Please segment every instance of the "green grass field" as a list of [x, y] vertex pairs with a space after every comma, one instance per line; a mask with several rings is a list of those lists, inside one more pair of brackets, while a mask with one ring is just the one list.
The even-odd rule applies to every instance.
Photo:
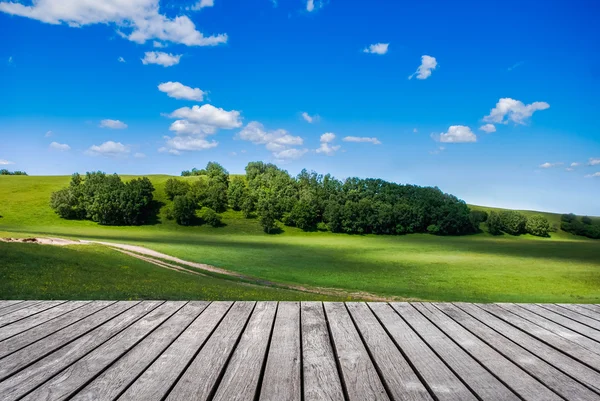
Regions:
[[[140, 245], [187, 260], [209, 264], [274, 282], [333, 288], [355, 292], [362, 291], [386, 296], [444, 301], [515, 302], [600, 302], [600, 242], [578, 237], [562, 232], [553, 233], [551, 238], [492, 236], [484, 233], [465, 237], [438, 237], [427, 235], [387, 236], [358, 236], [317, 232], [307, 233], [294, 228], [283, 227], [284, 233], [276, 235], [264, 234], [256, 221], [244, 219], [240, 213], [230, 211], [224, 214], [224, 227], [182, 227], [165, 219], [163, 209], [158, 224], [136, 227], [104, 227], [91, 222], [61, 220], [48, 206], [50, 193], [68, 184], [69, 177], [35, 177], [1, 176], [0, 184], [0, 237], [34, 235], [92, 239]], [[11, 283], [27, 265], [27, 269], [41, 269], [37, 258], [26, 258], [29, 248], [22, 248], [20, 257], [15, 256], [16, 248], [4, 247], [0, 249], [0, 261]], [[89, 296], [83, 296], [80, 289], [62, 286], [61, 298], [138, 298], [159, 297], [160, 292], [144, 292], [140, 289], [128, 288], [129, 283], [123, 282], [120, 292], [102, 294], [102, 289]], [[179, 290], [185, 285], [172, 283], [168, 290], [163, 287], [163, 298], [219, 299], [212, 290], [194, 292]], [[61, 277], [60, 269], [67, 269], [69, 259], [66, 255], [55, 264], [49, 261], [63, 252], [82, 252], [77, 248], [52, 248], [46, 256], [45, 273]], [[88, 260], [96, 259], [99, 272], [103, 267], [109, 274], [120, 263], [108, 257], [110, 251], [95, 247]], [[256, 299], [289, 299], [300, 294], [267, 288], [267, 292], [256, 295]], [[241, 294], [232, 298], [246, 299], [253, 298], [252, 292], [245, 292], [228, 279], [220, 283], [228, 288], [226, 294]], [[162, 189], [169, 176], [149, 176], [157, 189], [156, 200], [167, 203]], [[40, 297], [40, 288], [24, 285], [16, 293], [23, 299]], [[551, 223], [559, 223], [560, 215], [546, 214]], [[22, 247], [49, 248], [23, 243]], [[2, 298], [8, 293], [0, 283]], [[122, 279], [131, 283], [135, 278]], [[181, 280], [191, 280], [186, 274]]]

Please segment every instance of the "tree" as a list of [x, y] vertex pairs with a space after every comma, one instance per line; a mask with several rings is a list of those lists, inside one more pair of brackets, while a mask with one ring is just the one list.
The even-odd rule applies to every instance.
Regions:
[[508, 234], [513, 235], [519, 235], [525, 233], [526, 229], [527, 217], [521, 213], [516, 211], [511, 210], [508, 210], [500, 212], [500, 218], [502, 225], [502, 231]]
[[245, 199], [248, 195], [245, 181], [242, 177], [236, 176], [232, 180], [229, 186], [228, 191], [228, 198], [230, 205], [232, 209], [237, 211], [242, 210], [243, 204]]
[[488, 213], [484, 211], [478, 210], [472, 210], [470, 213], [470, 218], [472, 223], [475, 228], [479, 228], [480, 224], [484, 223], [487, 221], [488, 217]]
[[531, 216], [527, 218], [526, 231], [532, 235], [542, 237], [549, 237], [550, 227], [548, 220], [543, 216], [539, 214]]
[[581, 219], [582, 223], [588, 225], [589, 225], [593, 224], [593, 220], [588, 216], [583, 216]]
[[202, 212], [202, 220], [206, 223], [214, 227], [218, 227], [222, 224], [221, 217], [220, 215], [216, 213], [213, 209], [209, 208], [203, 208]]
[[488, 232], [493, 235], [498, 235], [502, 234], [502, 223], [500, 217], [496, 212], [493, 211], [489, 213], [486, 224], [488, 229]]
[[294, 205], [291, 212], [287, 216], [285, 223], [286, 225], [293, 226], [297, 227], [303, 230], [307, 230], [311, 229], [315, 227], [317, 222], [317, 215], [316, 210], [314, 204], [307, 201], [300, 201]]
[[175, 196], [180, 196], [185, 195], [192, 189], [189, 183], [185, 181], [173, 178], [169, 178], [165, 184], [165, 192], [167, 196], [171, 200], [173, 200]]
[[257, 206], [257, 212], [261, 226], [265, 232], [270, 234], [276, 227], [276, 218], [277, 214], [276, 210], [277, 204], [276, 199], [274, 195], [271, 191], [267, 189], [268, 190], [262, 190], [259, 196]]
[[196, 215], [197, 205], [193, 198], [189, 195], [178, 195], [174, 198], [171, 211], [171, 215], [174, 220], [179, 224], [185, 226], [194, 224], [196, 219]]

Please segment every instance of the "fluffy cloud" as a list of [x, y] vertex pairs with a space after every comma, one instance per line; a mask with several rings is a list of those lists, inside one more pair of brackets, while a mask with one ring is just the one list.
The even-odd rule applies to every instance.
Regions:
[[49, 146], [51, 150], [64, 151], [68, 151], [72, 148], [67, 144], [61, 144], [57, 142], [52, 142]]
[[126, 156], [130, 151], [128, 147], [119, 142], [108, 141], [98, 145], [94, 145], [89, 148], [85, 153], [92, 156], [100, 156], [113, 157]]
[[166, 93], [170, 97], [177, 99], [193, 100], [202, 101], [204, 97], [205, 93], [198, 88], [192, 88], [184, 85], [178, 82], [169, 82], [171, 81], [159, 84], [158, 89], [162, 92]]
[[167, 46], [162, 43], [158, 41], [153, 41], [153, 47], [156, 48], [163, 48]]
[[588, 162], [588, 165], [593, 166], [600, 165], [600, 158], [590, 158]]
[[483, 131], [487, 133], [491, 133], [496, 132], [496, 128], [493, 124], [489, 124], [489, 123], [480, 127], [479, 130]]
[[331, 133], [324, 133], [320, 138], [320, 143], [321, 141], [320, 147], [315, 151], [318, 153], [322, 153], [328, 156], [335, 154], [335, 152], [342, 147], [338, 145], [331, 145], [331, 142], [336, 138], [335, 134]]
[[307, 113], [308, 112], [303, 112], [301, 115], [304, 120], [309, 123], [317, 122], [320, 120], [320, 116], [318, 115], [314, 115], [312, 116]]
[[416, 72], [409, 76], [408, 79], [412, 79], [416, 74], [417, 79], [424, 80], [431, 76], [433, 70], [437, 68], [437, 62], [435, 58], [431, 56], [425, 55], [422, 56], [422, 61], [421, 65], [417, 68]]
[[216, 128], [227, 129], [240, 128], [242, 124], [239, 111], [234, 110], [230, 111], [226, 111], [221, 108], [217, 108], [209, 104], [206, 104], [201, 106], [195, 105], [191, 108], [187, 107], [183, 107], [174, 111], [170, 115], [171, 118], [176, 118], [188, 120], [190, 122], [201, 125], [212, 126]]
[[51, 137], [53, 134], [54, 133], [50, 130], [45, 133], [45, 137]]
[[78, 27], [94, 24], [114, 24], [117, 28], [119, 35], [131, 41], [142, 44], [149, 40], [155, 39], [192, 46], [212, 46], [227, 42], [227, 34], [205, 36], [197, 30], [190, 18], [184, 15], [170, 18], [160, 13], [159, 0], [34, 0], [31, 5], [26, 5], [21, 2], [0, 2], [0, 12], [29, 18], [51, 24], [60, 24], [64, 23], [71, 27]]
[[591, 178], [600, 177], [600, 172], [596, 172], [596, 173], [586, 175], [585, 177], [587, 178]]
[[255, 120], [249, 123], [238, 133], [237, 138], [251, 142], [260, 145], [265, 145], [266, 149], [272, 152], [275, 158], [282, 161], [297, 159], [306, 153], [307, 149], [298, 149], [294, 147], [303, 145], [303, 139], [298, 136], [294, 136], [284, 129], [279, 129], [271, 131], [266, 131], [264, 126]]
[[317, 10], [323, 7], [325, 5], [324, 4], [323, 0], [307, 0], [306, 5], [306, 9], [308, 12], [312, 12]]
[[192, 6], [191, 9], [196, 11], [206, 7], [213, 7], [214, 5], [214, 0], [200, 0]]
[[561, 166], [565, 163], [559, 162], [553, 163], [547, 162], [542, 164], [538, 167], [545, 169], [547, 169]]
[[0, 159], [0, 165], [10, 165], [15, 164], [14, 162], [3, 159]]
[[12, 64], [13, 62], [13, 57], [11, 56], [9, 56], [8, 60], [8, 64]]
[[101, 128], [120, 129], [124, 129], [128, 127], [128, 125], [123, 122], [119, 120], [118, 120], [105, 119], [100, 122], [100, 126]]
[[476, 136], [468, 126], [457, 125], [455, 126], [450, 126], [447, 132], [437, 135], [433, 134], [434, 139], [438, 140], [443, 143], [463, 143], [476, 142], [477, 140]]
[[532, 116], [534, 112], [547, 109], [551, 106], [545, 102], [536, 102], [526, 105], [522, 102], [511, 98], [501, 98], [493, 109], [491, 109], [490, 114], [482, 118], [485, 122], [506, 124], [511, 121], [517, 124], [525, 124], [528, 118]]
[[377, 44], [372, 44], [363, 50], [364, 53], [366, 53], [382, 55], [387, 54], [388, 50], [389, 43], [375, 43]]
[[174, 55], [170, 53], [158, 52], [145, 52], [145, 55], [141, 62], [145, 65], [152, 64], [162, 65], [164, 67], [168, 67], [179, 64], [182, 55]]
[[125, 59], [122, 57], [118, 57], [118, 62], [122, 63], [126, 63]]
[[167, 137], [166, 145], [167, 145], [166, 149], [173, 154], [180, 154], [180, 151], [199, 151], [209, 149], [218, 146], [218, 142], [213, 140], [209, 141], [202, 137], [192, 136], [177, 136], [173, 137]]
[[364, 143], [371, 143], [377, 145], [382, 143], [375, 137], [361, 137], [351, 136], [347, 136], [343, 138], [343, 141], [347, 142]]

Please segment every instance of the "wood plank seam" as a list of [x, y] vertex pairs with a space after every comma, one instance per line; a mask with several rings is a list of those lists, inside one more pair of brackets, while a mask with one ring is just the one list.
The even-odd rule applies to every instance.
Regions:
[[[555, 308], [551, 308], [555, 305], [541, 304], [535, 304], [549, 311], [553, 312], [562, 316], [568, 319], [575, 321], [588, 327], [600, 333], [600, 321], [597, 325], [595, 320], [583, 315], [577, 313], [568, 309], [557, 306]], [[576, 317], [569, 316], [570, 313], [576, 316]], [[591, 322], [586, 322], [587, 320], [591, 320]], [[581, 320], [578, 319], [581, 318]]]
[[10, 303], [0, 307], [0, 313], [2, 313], [2, 310], [6, 308], [11, 306], [15, 306], [25, 301], [22, 300], [21, 301], [13, 302], [15, 303]]
[[[579, 314], [580, 315], [587, 318], [592, 319], [600, 323], [600, 315], [596, 312], [583, 308], [576, 308], [580, 305], [572, 305], [574, 306], [569, 305], [559, 304], [552, 304], [567, 311]], [[585, 309], [586, 310], [581, 310], [581, 309]], [[570, 308], [568, 306], [572, 306]], [[585, 312], [589, 311], [589, 313]]]
[[265, 350], [262, 364], [255, 392], [254, 401], [259, 401], [263, 381], [266, 367], [267, 361], [268, 356], [276, 320], [277, 320], [277, 316], [279, 309], [279, 301], [277, 303], [273, 319], [271, 323], [270, 333]]
[[[61, 305], [69, 301], [52, 301], [55, 302], [60, 302], [56, 304], [48, 307], [49, 308], [42, 309], [38, 311], [34, 311], [34, 313], [28, 314], [16, 319], [17, 320], [2, 323], [1, 321], [0, 323], [0, 327], [5, 327], [18, 322], [25, 319], [39, 314], [49, 309], [51, 309], [59, 305]], [[34, 308], [42, 304], [44, 302], [38, 302], [37, 304], [31, 305], [28, 307]], [[9, 313], [0, 318], [0, 319], [4, 319], [5, 317], [10, 315], [10, 313]], [[18, 310], [16, 311], [10, 312], [13, 313], [18, 312]], [[24, 310], [28, 308], [22, 308], [24, 309], [20, 309], [20, 310]]]
[[305, 394], [304, 371], [304, 357], [303, 338], [302, 315], [302, 302], [298, 302], [299, 312], [299, 334], [300, 356], [300, 397], [301, 397], [300, 401], [305, 401]]
[[342, 370], [340, 359], [338, 354], [329, 320], [329, 317], [324, 306], [323, 302], [321, 302], [321, 307], [323, 308], [323, 312], [325, 320], [332, 349], [337, 369], [338, 375], [340, 379], [341, 384], [344, 395], [344, 399], [347, 401], [349, 400], [348, 390], [347, 387]]
[[14, 305], [9, 305], [5, 307], [0, 310], [0, 316], [4, 316], [5, 315], [24, 308], [35, 305], [41, 302], [42, 301], [24, 301]]

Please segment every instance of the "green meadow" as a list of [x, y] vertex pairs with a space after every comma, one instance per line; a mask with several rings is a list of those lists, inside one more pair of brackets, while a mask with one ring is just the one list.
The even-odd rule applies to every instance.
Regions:
[[[164, 185], [169, 176], [148, 176], [156, 188], [155, 197], [162, 205], [157, 221], [139, 227], [107, 227], [91, 222], [60, 219], [49, 206], [50, 193], [68, 185], [70, 176], [50, 177], [0, 176], [0, 237], [48, 236], [105, 241], [139, 245], [190, 261], [209, 264], [262, 280], [285, 284], [330, 288], [350, 292], [366, 292], [383, 297], [444, 301], [497, 302], [600, 302], [600, 242], [558, 231], [549, 238], [538, 238], [527, 235], [513, 237], [506, 235], [495, 237], [485, 233], [459, 237], [443, 237], [421, 234], [390, 236], [334, 234], [327, 232], [304, 232], [295, 228], [281, 226], [283, 232], [275, 235], [264, 234], [256, 219], [244, 219], [241, 212], [223, 212], [224, 227], [215, 228], [206, 226], [182, 227], [166, 219]], [[269, 287], [259, 288], [232, 280], [215, 277], [199, 277], [166, 270], [100, 246], [69, 246], [64, 248], [27, 244], [0, 244], [0, 298], [127, 299], [153, 298], [178, 299], [325, 299], [323, 296]], [[545, 214], [551, 223], [560, 224], [560, 215]]]

